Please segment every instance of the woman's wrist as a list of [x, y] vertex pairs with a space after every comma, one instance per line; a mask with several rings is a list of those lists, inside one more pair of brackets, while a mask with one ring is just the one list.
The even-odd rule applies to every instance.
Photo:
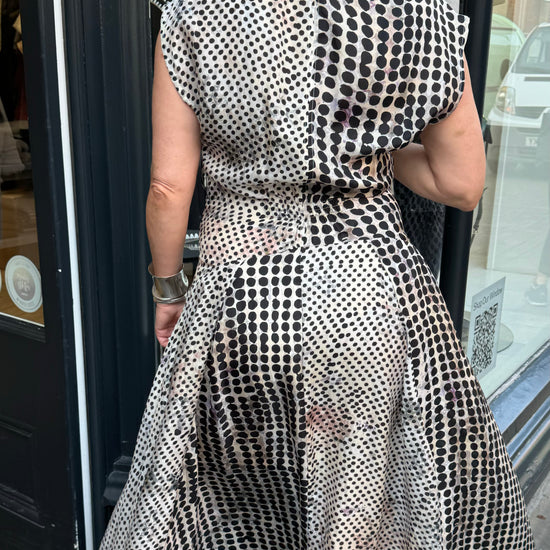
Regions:
[[154, 271], [153, 263], [151, 262], [147, 268], [153, 280], [152, 293], [153, 299], [156, 303], [167, 304], [178, 303], [186, 300], [186, 295], [189, 285], [189, 281], [184, 271], [183, 262], [180, 269], [177, 273], [165, 277], [157, 276]]

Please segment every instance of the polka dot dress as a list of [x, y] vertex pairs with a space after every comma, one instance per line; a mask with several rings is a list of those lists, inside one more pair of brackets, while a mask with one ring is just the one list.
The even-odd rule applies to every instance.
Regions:
[[206, 203], [199, 234], [200, 256], [187, 301], [162, 357], [146, 405], [129, 476], [101, 542], [100, 550], [535, 550], [522, 493], [499, 429], [462, 348], [433, 274], [403, 229], [401, 213], [392, 191], [393, 172], [392, 151], [408, 145], [426, 126], [444, 120], [457, 106], [464, 88], [463, 53], [469, 21], [440, 0], [154, 0], [162, 10], [161, 41], [165, 61], [176, 89], [200, 121]]

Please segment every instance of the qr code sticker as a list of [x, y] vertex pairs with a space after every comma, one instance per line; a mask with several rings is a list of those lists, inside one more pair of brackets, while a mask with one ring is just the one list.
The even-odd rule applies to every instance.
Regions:
[[496, 336], [497, 324], [498, 303], [496, 303], [475, 317], [473, 346], [471, 361], [475, 376], [479, 375], [482, 371], [491, 366], [493, 358], [493, 350]]

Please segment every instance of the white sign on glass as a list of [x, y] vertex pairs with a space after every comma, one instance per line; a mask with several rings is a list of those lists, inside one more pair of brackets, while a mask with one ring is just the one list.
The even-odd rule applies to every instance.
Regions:
[[505, 281], [505, 276], [479, 292], [472, 297], [470, 321], [469, 327], [467, 356], [473, 368], [475, 376], [479, 376], [494, 368], [497, 356], [501, 314], [502, 313]]
[[34, 312], [42, 305], [42, 293], [40, 272], [31, 260], [24, 256], [20, 255], [15, 255], [8, 261], [5, 271], [5, 283], [10, 297], [15, 305], [24, 312]]

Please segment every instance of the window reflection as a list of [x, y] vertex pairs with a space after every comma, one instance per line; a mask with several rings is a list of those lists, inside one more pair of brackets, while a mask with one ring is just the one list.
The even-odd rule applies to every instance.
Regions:
[[550, 75], [550, 25], [541, 24], [533, 31], [524, 47], [522, 49], [517, 59], [512, 68], [512, 72], [523, 74], [537, 74]]
[[19, 0], [1, 0], [0, 80], [0, 314], [5, 318], [10, 316], [43, 325], [42, 293], [39, 266], [37, 228], [32, 173], [26, 93], [24, 75], [24, 61], [21, 17], [19, 11]]
[[[484, 112], [484, 121], [488, 168], [484, 195], [475, 211], [466, 302], [464, 337], [469, 356], [487, 358], [493, 340], [498, 340], [496, 359], [491, 368], [481, 368], [478, 375], [486, 395], [492, 394], [550, 340], [550, 321], [548, 297], [548, 279], [550, 273], [550, 3], [544, 0], [516, 0], [494, 3]], [[503, 280], [505, 286], [501, 301], [496, 309], [489, 297], [482, 295]], [[500, 322], [488, 323], [498, 318], [481, 308], [482, 301], [500, 313]]]

